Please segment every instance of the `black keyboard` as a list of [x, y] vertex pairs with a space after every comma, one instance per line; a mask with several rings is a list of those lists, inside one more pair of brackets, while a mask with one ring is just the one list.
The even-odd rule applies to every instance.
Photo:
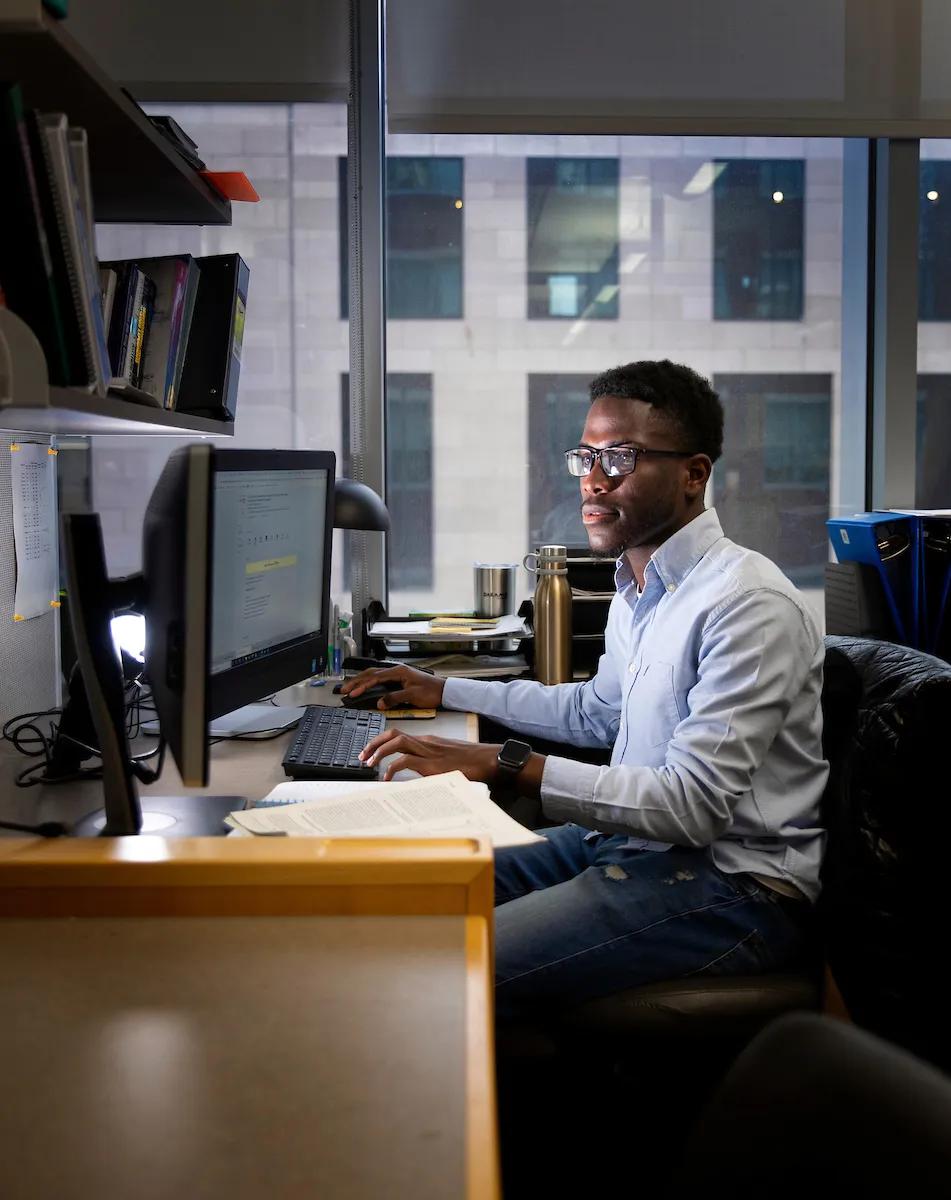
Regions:
[[292, 745], [282, 761], [285, 774], [294, 779], [331, 780], [335, 779], [370, 780], [377, 778], [377, 770], [359, 761], [358, 756], [365, 746], [385, 728], [385, 715], [379, 711], [310, 706], [306, 711], [297, 728]]

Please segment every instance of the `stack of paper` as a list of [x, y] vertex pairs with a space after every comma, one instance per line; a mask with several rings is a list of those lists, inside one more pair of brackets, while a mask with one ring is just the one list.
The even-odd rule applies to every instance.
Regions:
[[407, 660], [410, 665], [429, 670], [439, 678], [490, 678], [514, 677], [528, 673], [528, 666], [525, 658], [522, 654], [505, 656], [479, 655], [455, 653], [428, 658], [415, 658]]
[[411, 621], [399, 621], [391, 620], [375, 622], [369, 629], [369, 637], [374, 638], [444, 642], [456, 640], [467, 642], [492, 638], [507, 638], [529, 636], [529, 631], [522, 617], [510, 615], [493, 620], [491, 628], [475, 629], [472, 619], [467, 621], [461, 626], [433, 628], [429, 620]]
[[499, 618], [481, 618], [473, 616], [469, 617], [441, 617], [430, 619], [429, 628], [434, 631], [453, 631], [460, 632], [487, 631], [494, 630], [498, 624]]
[[237, 830], [259, 836], [364, 837], [451, 837], [488, 834], [496, 847], [534, 843], [543, 839], [505, 814], [490, 798], [487, 785], [470, 781], [459, 771], [394, 783], [374, 783], [357, 787], [352, 783], [296, 781], [279, 785], [263, 802], [263, 807], [231, 813], [227, 821]]

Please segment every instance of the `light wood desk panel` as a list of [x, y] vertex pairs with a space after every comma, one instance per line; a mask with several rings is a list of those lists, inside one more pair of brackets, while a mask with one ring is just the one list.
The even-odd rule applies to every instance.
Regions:
[[[476, 838], [439, 841], [215, 838], [185, 841], [153, 837], [45, 841], [13, 837], [0, 841], [0, 1023], [7, 1047], [0, 1098], [0, 1191], [17, 1200], [222, 1200], [375, 1200], [379, 1197], [499, 1199], [492, 1020], [491, 851]], [[226, 742], [212, 748], [212, 788], [259, 798], [284, 779], [280, 764], [289, 735], [271, 742]], [[98, 783], [17, 791], [9, 782], [25, 760], [8, 756], [0, 765], [0, 809], [14, 820], [76, 819], [100, 803]], [[413, 730], [477, 739], [475, 718], [447, 712]], [[182, 792], [177, 773], [168, 765], [156, 793]]]
[[[315, 1200], [388, 1197], [421, 1200], [495, 1195], [492, 1140], [484, 1141], [490, 1114], [484, 1069], [467, 1078], [467, 1047], [475, 1039], [485, 1060], [485, 1029], [468, 1033], [466, 951], [467, 921], [485, 926], [479, 917], [352, 917], [7, 919], [0, 921], [0, 1020], [5, 1044], [0, 1116], [3, 1193], [12, 1200]], [[482, 1128], [481, 1144], [468, 1149], [471, 1123]], [[482, 1174], [483, 1185], [471, 1191], [466, 1178]]]

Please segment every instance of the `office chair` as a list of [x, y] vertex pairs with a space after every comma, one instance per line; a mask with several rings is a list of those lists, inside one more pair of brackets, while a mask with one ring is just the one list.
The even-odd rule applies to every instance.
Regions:
[[668, 1193], [669, 1200], [684, 1200], [705, 1194], [732, 1196], [733, 1200], [797, 1200], [816, 1193], [862, 1196], [864, 1200], [947, 1194], [951, 1185], [951, 1078], [904, 1051], [843, 1021], [797, 1013], [774, 1022], [745, 1049], [716, 1092], [694, 1128]]

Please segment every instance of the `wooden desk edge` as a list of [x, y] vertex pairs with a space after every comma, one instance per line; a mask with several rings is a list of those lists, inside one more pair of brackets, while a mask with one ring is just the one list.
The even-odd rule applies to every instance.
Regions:
[[466, 921], [466, 1181], [467, 1200], [499, 1200], [501, 1192], [496, 1093], [494, 1040], [494, 979], [489, 921], [481, 917], [468, 917]]
[[286, 839], [254, 838], [165, 839], [147, 836], [138, 838], [57, 840], [11, 839], [0, 841], [0, 916], [99, 915], [299, 915], [325, 913], [477, 914], [492, 919], [492, 849], [489, 837], [446, 839]]

